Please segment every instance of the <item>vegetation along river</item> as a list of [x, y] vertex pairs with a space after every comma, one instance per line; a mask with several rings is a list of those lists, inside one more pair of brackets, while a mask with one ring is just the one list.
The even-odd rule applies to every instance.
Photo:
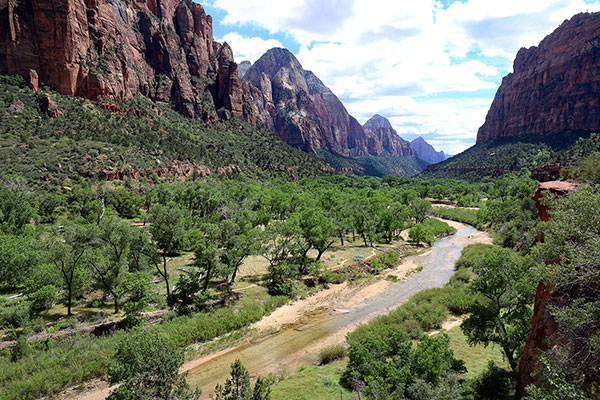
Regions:
[[423, 254], [409, 257], [401, 264], [412, 263], [423, 269], [395, 283], [387, 281], [384, 289], [370, 297], [366, 296], [357, 303], [353, 296], [360, 291], [358, 288], [337, 298], [326, 300], [321, 308], [305, 314], [297, 321], [272, 334], [236, 348], [200, 360], [189, 372], [188, 380], [193, 387], [201, 387], [205, 399], [213, 392], [217, 383], [223, 383], [230, 371], [230, 365], [239, 358], [252, 376], [261, 375], [294, 373], [301, 366], [316, 362], [319, 349], [330, 344], [343, 342], [346, 334], [360, 324], [387, 313], [402, 304], [413, 295], [423, 290], [436, 287], [441, 287], [449, 281], [454, 272], [455, 263], [466, 245], [481, 242], [487, 243], [491, 241], [488, 235], [469, 226], [453, 223], [459, 230], [453, 235], [436, 241], [431, 249]]

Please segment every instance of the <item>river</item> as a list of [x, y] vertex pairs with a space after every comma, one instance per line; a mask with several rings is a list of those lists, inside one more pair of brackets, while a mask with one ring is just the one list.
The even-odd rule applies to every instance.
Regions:
[[[239, 358], [252, 376], [270, 374], [292, 374], [301, 366], [316, 362], [319, 349], [329, 344], [343, 342], [345, 335], [359, 325], [396, 308], [415, 294], [423, 290], [443, 286], [449, 281], [454, 272], [455, 263], [466, 245], [481, 242], [491, 242], [488, 235], [472, 227], [454, 223], [459, 229], [455, 234], [436, 241], [431, 249], [422, 255], [409, 257], [405, 262], [413, 262], [423, 268], [420, 272], [413, 274], [398, 282], [389, 284], [379, 293], [358, 303], [353, 303], [347, 294], [337, 299], [329, 299], [323, 307], [306, 314], [297, 322], [270, 335], [218, 355], [208, 358], [189, 371], [188, 381], [192, 387], [202, 388], [204, 399], [213, 392], [217, 383], [223, 383], [229, 375], [230, 365]], [[353, 304], [348, 309], [347, 304]]]

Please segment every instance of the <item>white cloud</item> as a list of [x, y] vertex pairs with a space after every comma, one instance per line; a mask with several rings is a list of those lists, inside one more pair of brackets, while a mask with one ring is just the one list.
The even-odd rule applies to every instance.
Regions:
[[245, 37], [235, 32], [231, 32], [218, 41], [228, 42], [234, 52], [234, 56], [237, 62], [247, 60], [253, 63], [267, 51], [272, 48], [277, 47], [284, 47], [278, 40], [272, 39], [268, 39], [266, 40], [259, 37]]
[[[477, 0], [457, 1], [444, 10], [437, 0], [402, 1], [387, 0], [213, 0], [211, 5], [225, 11], [227, 16], [221, 21], [234, 31], [244, 32], [245, 28], [258, 26], [272, 33], [285, 34], [299, 44], [298, 58], [305, 68], [311, 70], [343, 100], [350, 113], [363, 122], [376, 112], [389, 117], [400, 134], [427, 136], [446, 151], [454, 153], [475, 141], [477, 129], [482, 125], [493, 96], [493, 89], [499, 85], [502, 76], [511, 71], [513, 58], [520, 47], [536, 45], [563, 21], [578, 12], [600, 10], [600, 1], [589, 5], [583, 0]], [[249, 58], [253, 61], [267, 49], [282, 45], [277, 41], [245, 36], [239, 33], [229, 33], [224, 39], [232, 44], [238, 60]], [[442, 95], [446, 102], [434, 99], [436, 95]]]

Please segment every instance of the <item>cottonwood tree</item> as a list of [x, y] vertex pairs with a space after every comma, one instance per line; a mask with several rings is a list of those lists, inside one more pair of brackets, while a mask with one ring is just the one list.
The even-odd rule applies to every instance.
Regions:
[[468, 310], [471, 315], [464, 321], [461, 327], [467, 337], [470, 344], [484, 344], [495, 343], [499, 345], [511, 368], [516, 371], [518, 367], [519, 357], [526, 339], [531, 331], [532, 305], [535, 294], [535, 289], [529, 272], [530, 266], [526, 261], [519, 259], [509, 249], [495, 249], [484, 257], [481, 262], [473, 266], [473, 271], [476, 275], [468, 290], [474, 295], [476, 299]]
[[150, 329], [144, 329], [123, 336], [118, 344], [113, 363], [109, 369], [110, 384], [122, 384], [112, 392], [107, 399], [115, 400], [161, 399], [168, 400], [186, 400], [199, 399], [200, 394], [199, 390], [191, 391], [187, 383], [185, 374], [179, 374], [179, 370], [184, 360], [184, 354], [175, 344], [172, 340]]
[[96, 240], [97, 244], [97, 248], [90, 255], [87, 261], [91, 267], [92, 275], [99, 286], [113, 297], [114, 307], [114, 312], [119, 313], [120, 299], [124, 293], [123, 281], [127, 274], [127, 263], [130, 251], [131, 229], [125, 222], [113, 217], [107, 217], [100, 222]]
[[184, 211], [175, 205], [167, 206], [157, 204], [150, 209], [150, 220], [151, 224], [150, 231], [154, 242], [163, 261], [162, 270], [156, 262], [156, 256], [149, 252], [148, 253], [162, 278], [164, 279], [167, 289], [167, 298], [170, 298], [170, 294], [169, 277], [167, 267], [167, 257], [172, 254], [176, 253], [182, 248], [184, 239], [184, 228], [185, 224]]
[[85, 283], [87, 275], [87, 271], [85, 261], [86, 252], [90, 251], [95, 234], [95, 227], [88, 225], [69, 225], [64, 227], [64, 233], [60, 237], [58, 231], [45, 242], [48, 260], [62, 276], [63, 286], [66, 294], [67, 306], [67, 315], [72, 316], [72, 301], [75, 293], [81, 289]]

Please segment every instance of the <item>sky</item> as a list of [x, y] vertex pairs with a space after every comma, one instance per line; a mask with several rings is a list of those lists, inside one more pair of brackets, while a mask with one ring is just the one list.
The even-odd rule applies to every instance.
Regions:
[[457, 154], [475, 143], [477, 130], [482, 124], [503, 76], [511, 72], [514, 58], [519, 48], [535, 46], [565, 20], [580, 12], [600, 11], [600, 0], [285, 0], [197, 0], [212, 17], [215, 39], [231, 44], [237, 63], [246, 60], [254, 62], [271, 47], [285, 47], [293, 52], [305, 69], [313, 71], [340, 99], [351, 114], [363, 123], [376, 113], [388, 118], [400, 136], [408, 140], [421, 136], [438, 149], [450, 154]]

